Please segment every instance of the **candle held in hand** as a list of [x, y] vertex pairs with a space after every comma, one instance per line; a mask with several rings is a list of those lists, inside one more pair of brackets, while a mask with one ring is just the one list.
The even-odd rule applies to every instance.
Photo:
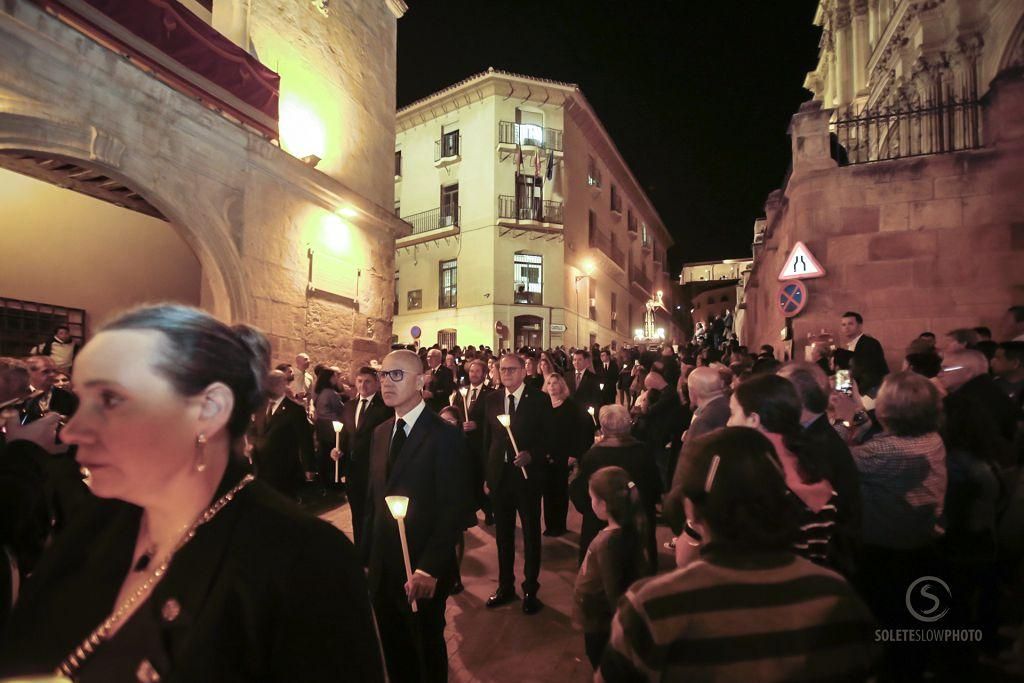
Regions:
[[[398, 525], [401, 545], [405, 569], [407, 577], [407, 581], [411, 581], [412, 573], [405, 528], [404, 521], [408, 511], [409, 502], [409, 498], [405, 496], [386, 496], [385, 501], [392, 515], [395, 519]], [[411, 608], [414, 613], [418, 611], [416, 603], [412, 601]]]
[[[508, 414], [502, 414], [497, 416], [500, 423], [506, 430], [515, 453], [518, 455], [519, 450], [510, 426], [511, 422], [511, 416]], [[525, 479], [529, 479], [524, 465], [520, 467]]]

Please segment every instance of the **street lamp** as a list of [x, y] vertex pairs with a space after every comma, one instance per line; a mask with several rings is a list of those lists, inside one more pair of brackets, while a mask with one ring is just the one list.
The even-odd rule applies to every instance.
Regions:
[[588, 259], [582, 264], [582, 270], [584, 274], [575, 276], [575, 284], [577, 299], [577, 317], [576, 332], [577, 348], [581, 348], [579, 344], [580, 339], [579, 335], [580, 327], [580, 309], [579, 286], [580, 281], [585, 279], [591, 277], [595, 269], [594, 263]]

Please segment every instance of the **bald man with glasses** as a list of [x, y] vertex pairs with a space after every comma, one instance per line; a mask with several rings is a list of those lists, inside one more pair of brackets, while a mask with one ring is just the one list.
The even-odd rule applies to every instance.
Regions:
[[[461, 522], [472, 503], [468, 499], [469, 491], [465, 440], [461, 432], [428, 409], [423, 397], [424, 371], [420, 358], [412, 351], [398, 350], [386, 356], [378, 372], [382, 401], [394, 410], [394, 417], [380, 424], [373, 432], [370, 449], [368, 508], [361, 544], [389, 676], [392, 681], [446, 681], [448, 668], [444, 629], [445, 602], [458, 575], [455, 547], [462, 531]], [[398, 526], [385, 501], [386, 496], [406, 496], [409, 500], [405, 524], [410, 563], [414, 573], [411, 579], [406, 578]]]

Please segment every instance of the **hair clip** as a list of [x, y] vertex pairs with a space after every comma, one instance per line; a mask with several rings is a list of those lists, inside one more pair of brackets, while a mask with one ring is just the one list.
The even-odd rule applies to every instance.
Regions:
[[716, 454], [712, 457], [707, 476], [704, 488], [705, 493], [709, 493], [711, 491], [716, 474], [721, 460], [720, 456]]

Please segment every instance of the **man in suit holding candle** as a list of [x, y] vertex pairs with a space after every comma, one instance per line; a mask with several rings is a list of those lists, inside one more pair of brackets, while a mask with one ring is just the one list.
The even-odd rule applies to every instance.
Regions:
[[[499, 587], [487, 601], [487, 607], [492, 608], [516, 600], [514, 568], [516, 513], [522, 522], [525, 558], [522, 608], [525, 614], [534, 614], [543, 607], [537, 596], [541, 554], [541, 530], [540, 521], [542, 488], [552, 428], [552, 404], [547, 394], [525, 385], [525, 363], [519, 355], [505, 354], [498, 363], [503, 388], [485, 397], [484, 442], [486, 448], [485, 475], [494, 510], [499, 567]], [[510, 415], [509, 429], [503, 426], [498, 416]]]
[[[362, 541], [362, 549], [390, 679], [395, 682], [447, 681], [447, 654], [444, 636], [446, 599], [457, 574], [455, 546], [461, 532], [461, 521], [469, 504], [464, 436], [426, 407], [423, 397], [424, 374], [422, 362], [415, 353], [399, 349], [386, 356], [378, 372], [384, 404], [394, 409], [395, 417], [382, 423], [373, 431], [370, 447], [368, 506]], [[385, 501], [386, 496], [406, 496], [409, 501], [404, 523], [412, 575], [407, 577], [398, 526]]]
[[485, 445], [483, 439], [483, 431], [485, 399], [493, 390], [485, 384], [487, 365], [483, 360], [475, 359], [468, 366], [469, 386], [464, 387], [465, 396], [459, 391], [455, 396], [455, 406], [463, 415], [465, 419], [463, 429], [466, 436], [470, 463], [469, 470], [471, 479], [470, 483], [474, 505], [485, 513], [485, 522], [489, 525], [494, 523], [489, 497], [484, 492], [484, 471]]
[[341, 449], [345, 465], [346, 489], [351, 508], [354, 542], [360, 546], [366, 514], [371, 439], [376, 427], [394, 416], [394, 410], [385, 404], [380, 392], [376, 371], [369, 367], [361, 367], [355, 377], [356, 397], [343, 406], [341, 420], [344, 426], [341, 435]]

